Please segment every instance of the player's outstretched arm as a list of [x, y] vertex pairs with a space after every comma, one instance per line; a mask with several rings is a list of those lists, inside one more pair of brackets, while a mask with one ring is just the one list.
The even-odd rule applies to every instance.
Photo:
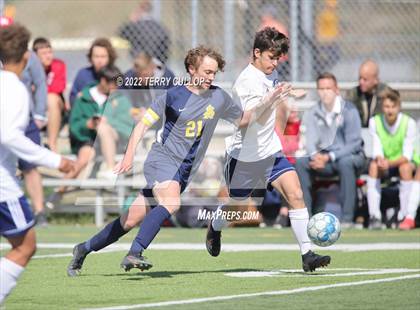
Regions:
[[138, 123], [133, 130], [129, 140], [127, 148], [123, 158], [120, 162], [118, 162], [114, 168], [114, 173], [119, 174], [130, 171], [132, 167], [136, 148], [139, 142], [143, 139], [144, 135], [151, 125], [147, 124], [147, 121], [144, 121], [144, 117], [143, 120]]

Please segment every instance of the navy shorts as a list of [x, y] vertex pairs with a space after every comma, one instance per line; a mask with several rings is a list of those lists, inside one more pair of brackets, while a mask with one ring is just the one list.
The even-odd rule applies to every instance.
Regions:
[[[41, 145], [41, 141], [40, 132], [33, 119], [31, 118], [28, 125], [25, 130], [25, 136], [29, 138], [30, 140], [39, 145]], [[30, 163], [19, 158], [18, 162], [18, 166], [19, 170], [23, 171], [27, 171], [37, 167], [37, 165], [32, 163]]]
[[181, 189], [180, 193], [184, 192], [184, 191], [188, 184], [191, 173], [192, 167], [191, 165], [182, 162], [178, 162], [166, 155], [154, 153], [152, 157], [150, 153], [144, 164], [144, 174], [146, 181], [146, 187], [142, 189], [142, 192], [152, 206], [156, 204], [156, 201], [154, 201], [154, 197], [152, 189], [158, 183], [171, 180], [176, 181], [180, 184]]
[[23, 196], [18, 199], [0, 202], [0, 235], [7, 237], [12, 237], [19, 236], [25, 234], [27, 230], [34, 226], [35, 223], [33, 214], [28, 202], [25, 196]]
[[244, 199], [250, 196], [257, 189], [265, 189], [272, 190], [271, 182], [277, 179], [279, 176], [288, 171], [294, 171], [295, 169], [283, 155], [280, 153], [256, 162], [244, 162], [236, 159], [227, 154], [224, 170], [225, 179], [228, 187], [230, 197], [240, 199]]

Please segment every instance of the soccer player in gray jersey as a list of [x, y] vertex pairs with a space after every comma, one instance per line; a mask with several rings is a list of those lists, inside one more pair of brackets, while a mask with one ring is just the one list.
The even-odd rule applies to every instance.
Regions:
[[[155, 100], [145, 114], [142, 120], [134, 129], [130, 138], [124, 158], [115, 168], [117, 174], [129, 171], [132, 167], [136, 147], [143, 137], [146, 131], [158, 120], [163, 119], [163, 125], [158, 135], [157, 141], [153, 145], [144, 164], [144, 174], [147, 184], [127, 212], [109, 224], [101, 231], [90, 239], [75, 246], [73, 252], [73, 257], [67, 270], [68, 276], [77, 276], [80, 272], [86, 255], [93, 251], [97, 251], [116, 241], [134, 227], [142, 222], [140, 229], [121, 265], [127, 271], [135, 267], [145, 271], [153, 266], [142, 254], [158, 233], [163, 222], [178, 210], [180, 206], [180, 195], [185, 189], [202, 160], [219, 119], [224, 119], [233, 123], [240, 127], [244, 127], [262, 110], [270, 106], [279, 97], [283, 95], [283, 88], [277, 88], [266, 97], [260, 104], [244, 113], [240, 105], [236, 103], [221, 89], [212, 85], [217, 72], [223, 70], [225, 63], [221, 55], [209, 48], [201, 46], [188, 51], [184, 62], [186, 70], [190, 76], [191, 84], [171, 88], [163, 95]], [[153, 208], [146, 216], [146, 206]]]
[[[307, 228], [309, 217], [303, 198], [303, 194], [296, 171], [281, 152], [283, 146], [274, 130], [276, 118], [276, 108], [287, 109], [287, 101], [281, 99], [274, 102], [272, 108], [266, 109], [264, 113], [247, 126], [246, 131], [238, 129], [227, 141], [225, 176], [229, 191], [229, 195], [234, 205], [249, 197], [260, 183], [270, 190], [274, 188], [283, 194], [290, 206], [289, 215], [292, 228], [300, 248], [302, 259], [302, 264], [304, 271], [313, 271], [330, 263], [330, 257], [318, 255], [311, 251], [311, 243], [307, 233]], [[233, 88], [233, 94], [240, 102], [245, 112], [264, 101], [265, 96], [278, 87], [278, 78], [276, 70], [280, 57], [287, 53], [289, 44], [287, 37], [273, 28], [268, 27], [256, 33], [253, 49], [253, 60], [241, 73], [235, 82]], [[210, 255], [219, 256], [221, 245], [221, 231], [228, 221], [222, 216], [218, 216], [209, 224], [206, 240], [207, 249]], [[230, 209], [229, 205], [219, 207], [217, 214], [222, 214]], [[296, 90], [289, 93], [298, 96]]]

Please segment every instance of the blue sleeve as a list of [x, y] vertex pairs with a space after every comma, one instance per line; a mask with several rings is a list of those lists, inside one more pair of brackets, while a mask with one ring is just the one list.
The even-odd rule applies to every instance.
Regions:
[[33, 112], [34, 118], [42, 119], [46, 119], [47, 99], [47, 88], [46, 77], [45, 72], [42, 65], [37, 56], [33, 53], [31, 53], [29, 68], [30, 74], [32, 81], [32, 85], [34, 85], [34, 91], [33, 96], [34, 104], [34, 108]]
[[79, 70], [74, 81], [70, 92], [69, 99], [69, 100], [72, 107], [77, 97], [77, 95], [82, 89], [83, 88], [82, 83], [82, 70]]
[[234, 123], [234, 122], [242, 117], [243, 111], [242, 107], [240, 103], [232, 99], [227, 93], [223, 91], [224, 99], [225, 109], [221, 118], [229, 122]]

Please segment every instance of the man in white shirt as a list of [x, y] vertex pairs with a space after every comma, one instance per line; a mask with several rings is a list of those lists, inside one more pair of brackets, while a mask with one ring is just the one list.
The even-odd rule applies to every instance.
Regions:
[[[257, 33], [254, 41], [252, 62], [243, 70], [234, 84], [233, 91], [234, 99], [239, 100], [245, 112], [262, 104], [271, 93], [280, 87], [284, 89], [284, 96], [267, 108], [263, 104], [261, 110], [256, 111], [254, 119], [250, 119], [245, 129], [238, 128], [233, 135], [227, 139], [225, 177], [229, 190], [229, 194], [234, 204], [238, 204], [242, 200], [247, 199], [260, 184], [270, 190], [274, 188], [283, 194], [290, 206], [289, 213], [292, 229], [299, 244], [302, 256], [302, 264], [304, 271], [313, 271], [317, 268], [327, 266], [330, 262], [331, 257], [318, 255], [311, 251], [311, 243], [307, 234], [308, 215], [298, 177], [294, 168], [280, 152], [282, 148], [280, 141], [274, 130], [277, 105], [281, 108], [287, 108], [285, 100], [290, 91], [290, 85], [284, 84], [278, 85], [278, 78], [275, 70], [281, 56], [287, 54], [289, 43], [287, 37], [279, 32], [274, 28], [267, 27]], [[206, 246], [210, 255], [219, 256], [221, 246], [220, 241], [222, 228], [228, 223], [224, 216], [219, 216], [209, 223], [207, 234]], [[219, 206], [219, 210], [228, 211], [229, 205]]]
[[401, 112], [401, 102], [399, 92], [387, 86], [379, 95], [382, 101], [382, 113], [372, 117], [369, 121], [369, 130], [373, 139], [373, 159], [370, 163], [369, 168], [369, 177], [367, 183], [367, 194], [369, 213], [370, 218], [368, 226], [372, 229], [378, 229], [383, 228], [380, 208], [381, 196], [381, 187], [380, 189], [381, 178], [393, 176], [400, 176], [400, 188], [399, 192], [400, 204], [400, 210], [397, 218], [401, 221], [408, 215], [408, 201], [410, 194], [413, 176], [413, 165], [410, 163], [413, 158], [416, 135], [416, 123], [411, 117]]
[[13, 247], [0, 261], [0, 304], [2, 304], [6, 297], [15, 286], [17, 281], [36, 249], [35, 232], [33, 228], [34, 218], [32, 212], [15, 176], [17, 158], [52, 168], [57, 168], [63, 172], [67, 172], [74, 168], [72, 162], [34, 143], [25, 136], [24, 132], [29, 120], [29, 95], [26, 88], [19, 78], [26, 65], [29, 55], [27, 47], [30, 36], [29, 30], [18, 24], [0, 28], [0, 60], [3, 66], [0, 72], [0, 194], [0, 235], [5, 237]]

